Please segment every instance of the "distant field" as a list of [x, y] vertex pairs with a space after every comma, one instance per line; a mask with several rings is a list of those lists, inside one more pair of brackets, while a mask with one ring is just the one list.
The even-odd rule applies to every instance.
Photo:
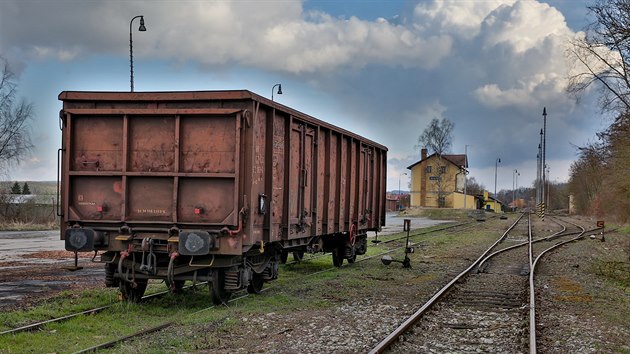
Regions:
[[[57, 187], [56, 181], [21, 181], [17, 181], [21, 188], [25, 182], [27, 183], [30, 190], [31, 194], [44, 195], [55, 195]], [[0, 193], [8, 193], [8, 192], [16, 181], [0, 181]]]

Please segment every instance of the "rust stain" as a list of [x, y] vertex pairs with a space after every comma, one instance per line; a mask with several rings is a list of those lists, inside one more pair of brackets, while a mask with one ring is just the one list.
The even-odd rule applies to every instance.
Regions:
[[553, 280], [553, 283], [558, 293], [560, 294], [553, 296], [554, 300], [568, 302], [591, 302], [593, 299], [593, 297], [585, 292], [584, 288], [578, 283], [571, 279], [564, 277], [558, 277]]

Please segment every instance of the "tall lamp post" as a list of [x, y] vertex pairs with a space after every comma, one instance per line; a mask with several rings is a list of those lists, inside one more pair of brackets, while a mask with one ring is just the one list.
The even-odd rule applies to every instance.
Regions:
[[[542, 147], [542, 160], [541, 164], [542, 168], [542, 191], [541, 195], [542, 197], [543, 207], [544, 209], [545, 199], [545, 186], [546, 176], [545, 172], [546, 164], [546, 118], [547, 116], [546, 107], [543, 108], [543, 114], [542, 112], [544, 123], [543, 122]], [[544, 212], [543, 214], [543, 221], [544, 219]]]
[[465, 154], [466, 164], [466, 168], [464, 172], [464, 209], [466, 209], [467, 191], [467, 179], [468, 169], [467, 171], [468, 165], [467, 150], [468, 146], [473, 146], [471, 145], [465, 145]]
[[550, 168], [547, 164], [546, 170], [547, 174], [546, 174], [548, 179], [547, 184], [546, 192], [547, 192], [546, 202], [546, 206], [548, 209], [550, 201], [549, 197], [550, 187]]
[[399, 174], [399, 181], [398, 198], [398, 211], [400, 211], [401, 201], [401, 176], [403, 175], [407, 175], [407, 173], [401, 173], [403, 174]]
[[277, 94], [282, 94], [282, 88], [280, 83], [276, 84], [272, 87], [272, 93], [271, 98], [273, 102], [274, 98], [274, 91], [275, 87], [279, 87], [278, 88]]
[[133, 17], [130, 22], [130, 29], [129, 33], [130, 39], [130, 86], [131, 92], [134, 92], [134, 82], [133, 59], [133, 51], [132, 30], [132, 25], [133, 21], [137, 18], [140, 18], [140, 25], [138, 30], [141, 32], [147, 31], [144, 22], [143, 15], [139, 15], [134, 17]]
[[501, 159], [499, 158], [497, 158], [495, 164], [495, 178], [494, 193], [493, 197], [496, 199], [497, 198], [496, 195], [497, 177], [498, 163], [501, 163]]
[[[520, 175], [520, 173], [517, 173], [516, 178], [516, 188], [517, 192], [519, 190], [518, 183], [518, 178]], [[518, 198], [518, 193], [516, 193], [516, 197]]]
[[517, 182], [515, 182], [515, 180], [517, 181], [517, 176], [521, 174], [519, 173], [518, 172], [516, 168], [513, 172], [513, 200], [512, 204], [513, 206], [513, 210], [514, 212], [516, 208], [515, 203], [515, 189], [516, 191], [515, 183], [517, 187]]
[[542, 128], [540, 131], [540, 144], [538, 144], [538, 153], [536, 156], [536, 207], [539, 207], [541, 202], [540, 193], [540, 178], [542, 175], [542, 173], [540, 173], [540, 161], [542, 161]]

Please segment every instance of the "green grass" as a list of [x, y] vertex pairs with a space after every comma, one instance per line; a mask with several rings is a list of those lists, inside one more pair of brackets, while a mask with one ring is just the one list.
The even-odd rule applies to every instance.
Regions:
[[469, 214], [471, 210], [460, 209], [440, 208], [410, 208], [412, 209], [407, 209], [399, 213], [399, 216], [404, 217], [404, 216], [417, 217], [424, 217], [435, 220], [456, 220], [461, 221], [470, 219]]
[[[209, 302], [207, 287], [200, 286], [198, 290], [188, 291], [182, 295], [170, 294], [162, 298], [150, 300], [145, 303], [137, 304], [117, 301], [118, 295], [116, 289], [101, 289], [82, 292], [78, 297], [63, 293], [54, 299], [26, 311], [14, 311], [3, 314], [5, 319], [1, 325], [6, 329], [67, 314], [110, 304], [115, 305], [98, 314], [80, 316], [63, 322], [46, 325], [41, 331], [29, 333], [20, 333], [13, 335], [0, 337], [0, 346], [3, 352], [15, 353], [22, 352], [72, 352], [114, 339], [120, 336], [157, 325], [194, 312], [206, 307]], [[164, 290], [164, 284], [151, 284], [149, 291]]]
[[[114, 291], [102, 290], [89, 290], [76, 294], [64, 291], [54, 298], [42, 301], [39, 305], [24, 311], [12, 311], [3, 313], [3, 319], [0, 323], [0, 331], [26, 325], [30, 323], [41, 321], [62, 316], [68, 314], [82, 311], [111, 304], [117, 302], [117, 295]], [[1, 344], [2, 337], [0, 337]]]
[[630, 234], [630, 226], [622, 226], [624, 227], [619, 227], [619, 230], [618, 228], [617, 232], [625, 234]]

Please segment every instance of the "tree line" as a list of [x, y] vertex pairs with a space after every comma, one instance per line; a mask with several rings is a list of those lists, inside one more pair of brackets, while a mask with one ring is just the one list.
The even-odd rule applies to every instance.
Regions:
[[599, 90], [599, 102], [603, 113], [612, 118], [612, 123], [603, 131], [596, 133], [595, 141], [577, 148], [578, 158], [572, 165], [570, 169], [569, 191], [572, 195], [575, 208], [578, 213], [600, 217], [608, 217], [624, 223], [630, 221], [630, 0], [601, 0], [588, 7], [595, 19], [584, 31], [584, 36], [573, 41], [569, 54], [582, 69], [576, 74], [570, 77], [569, 93], [577, 97], [592, 87]]
[[10, 190], [10, 194], [15, 194], [30, 195], [31, 193], [29, 186], [27, 182], [26, 182], [21, 186], [16, 180], [12, 186]]

